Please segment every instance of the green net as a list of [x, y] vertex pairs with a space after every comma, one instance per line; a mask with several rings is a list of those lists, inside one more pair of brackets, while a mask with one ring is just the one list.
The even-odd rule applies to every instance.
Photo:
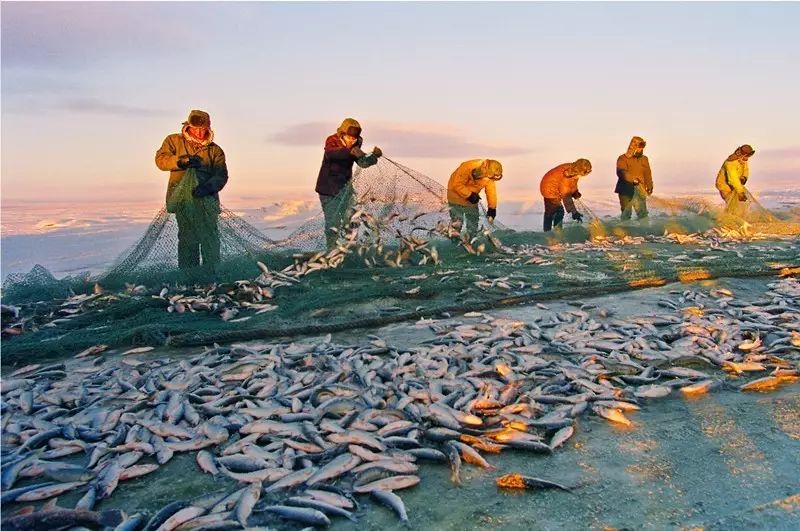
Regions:
[[[101, 275], [56, 279], [40, 266], [24, 276], [11, 277], [4, 283], [3, 303], [17, 305], [17, 312], [4, 312], [3, 363], [75, 353], [94, 345], [125, 347], [135, 345], [194, 345], [335, 331], [555, 298], [577, 298], [660, 285], [677, 281], [687, 282], [727, 276], [795, 275], [800, 269], [798, 213], [766, 219], [754, 197], [745, 211], [730, 215], [699, 201], [675, 202], [673, 214], [652, 216], [647, 224], [602, 220], [593, 215], [587, 224], [567, 223], [563, 230], [548, 233], [513, 231], [497, 222], [490, 226], [481, 210], [481, 231], [471, 236], [452, 228], [444, 186], [387, 158], [355, 174], [352, 184], [336, 201], [334, 244], [327, 246], [323, 213], [317, 215], [280, 242], [273, 241], [212, 199], [193, 199], [189, 180], [174, 203], [159, 212], [141, 240]], [[197, 227], [208, 228], [208, 220], [216, 221], [221, 253], [211, 281], [178, 268], [178, 228], [176, 219], [180, 212], [196, 222]], [[205, 266], [201, 242], [200, 265]]]

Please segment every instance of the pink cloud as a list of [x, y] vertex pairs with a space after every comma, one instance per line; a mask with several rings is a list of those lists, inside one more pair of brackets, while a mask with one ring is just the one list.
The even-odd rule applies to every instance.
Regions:
[[[435, 158], [464, 157], [489, 157], [512, 156], [529, 153], [533, 150], [524, 146], [477, 142], [469, 139], [466, 134], [455, 127], [444, 124], [416, 123], [373, 123], [364, 125], [364, 139], [369, 145], [378, 144], [389, 154], [400, 157]], [[290, 146], [321, 146], [327, 136], [333, 133], [337, 124], [332, 125], [327, 122], [308, 122], [291, 126], [272, 136], [268, 140], [278, 144]]]

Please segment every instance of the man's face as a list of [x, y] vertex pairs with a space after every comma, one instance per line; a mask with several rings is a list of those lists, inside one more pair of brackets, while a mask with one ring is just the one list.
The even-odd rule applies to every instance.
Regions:
[[188, 131], [193, 137], [201, 139], [206, 137], [206, 129], [203, 127], [199, 127], [189, 126]]

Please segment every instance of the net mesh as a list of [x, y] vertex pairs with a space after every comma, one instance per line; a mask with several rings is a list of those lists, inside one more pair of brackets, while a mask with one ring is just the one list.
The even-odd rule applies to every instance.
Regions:
[[[324, 214], [317, 214], [282, 241], [274, 241], [211, 198], [192, 198], [190, 180], [178, 189], [180, 199], [160, 211], [139, 241], [101, 275], [82, 275], [57, 279], [40, 265], [24, 275], [9, 275], [3, 286], [3, 303], [18, 307], [3, 314], [3, 363], [75, 353], [96, 344], [120, 347], [135, 345], [192, 345], [327, 332], [494, 307], [564, 297], [574, 298], [660, 285], [729, 276], [795, 274], [800, 270], [799, 219], [797, 210], [774, 216], [754, 199], [727, 211], [699, 200], [673, 200], [651, 196], [651, 219], [646, 223], [599, 219], [583, 201], [578, 204], [587, 216], [587, 224], [567, 223], [562, 230], [549, 233], [513, 231], [497, 222], [490, 226], [480, 208], [481, 231], [474, 238], [451, 228], [445, 188], [436, 181], [384, 157], [377, 165], [356, 171], [348, 197], [341, 197], [334, 217], [341, 220], [332, 249], [326, 245]], [[218, 231], [220, 252], [212, 280], [178, 269], [178, 218], [180, 214], [205, 231]]]
[[[446, 187], [417, 171], [396, 162], [386, 157], [381, 157], [377, 164], [366, 168], [358, 168], [354, 171], [352, 198], [344, 197], [335, 203], [340, 206], [332, 215], [340, 219], [350, 219], [349, 210], [358, 210], [377, 222], [378, 233], [374, 236], [385, 242], [392, 242], [399, 235], [435, 238], [445, 237], [450, 223]], [[279, 244], [279, 248], [312, 251], [325, 248], [326, 243], [324, 214], [320, 213], [296, 229], [292, 234]], [[480, 203], [480, 225], [487, 226], [485, 207]], [[507, 228], [496, 221], [492, 228], [500, 230]], [[346, 196], [352, 192], [345, 188], [340, 194]]]

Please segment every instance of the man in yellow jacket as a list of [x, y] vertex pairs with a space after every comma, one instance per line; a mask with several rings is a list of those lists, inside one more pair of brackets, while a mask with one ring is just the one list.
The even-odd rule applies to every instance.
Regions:
[[746, 144], [739, 147], [726, 159], [718, 173], [716, 180], [716, 187], [722, 197], [726, 202], [728, 206], [727, 211], [735, 210], [740, 202], [747, 202], [747, 197], [746, 190], [744, 186], [749, 178], [749, 169], [748, 160], [755, 152], [753, 148]]
[[448, 182], [448, 190], [447, 195], [451, 220], [455, 229], [459, 229], [459, 225], [466, 225], [467, 234], [471, 237], [478, 233], [480, 192], [484, 190], [488, 204], [487, 219], [492, 224], [496, 215], [497, 201], [496, 182], [502, 178], [502, 165], [498, 161], [490, 159], [474, 159], [462, 163], [452, 174]]

